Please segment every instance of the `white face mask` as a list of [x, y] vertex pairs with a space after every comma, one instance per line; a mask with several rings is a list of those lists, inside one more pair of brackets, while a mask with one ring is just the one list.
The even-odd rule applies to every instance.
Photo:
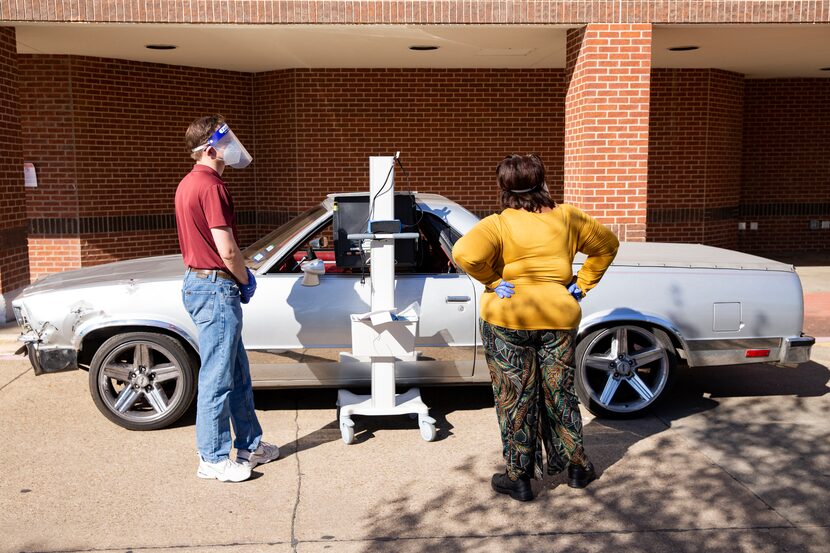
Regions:
[[238, 169], [242, 169], [248, 166], [252, 162], [252, 157], [241, 143], [227, 124], [224, 124], [210, 137], [206, 143], [193, 149], [193, 152], [204, 150], [209, 147], [213, 147], [226, 165]]
[[225, 147], [221, 152], [222, 158], [228, 166], [238, 169], [242, 169], [248, 166], [252, 160], [252, 158], [242, 146], [239, 142], [232, 142]]

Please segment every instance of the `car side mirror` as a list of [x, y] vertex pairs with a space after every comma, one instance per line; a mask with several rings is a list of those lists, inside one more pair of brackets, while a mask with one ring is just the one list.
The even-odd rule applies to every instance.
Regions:
[[325, 273], [325, 266], [323, 260], [319, 259], [312, 260], [306, 261], [301, 264], [301, 269], [304, 274], [302, 284], [304, 286], [316, 286], [320, 284], [319, 276]]
[[310, 247], [314, 249], [322, 249], [327, 247], [328, 243], [328, 238], [324, 236], [314, 239], [309, 242]]

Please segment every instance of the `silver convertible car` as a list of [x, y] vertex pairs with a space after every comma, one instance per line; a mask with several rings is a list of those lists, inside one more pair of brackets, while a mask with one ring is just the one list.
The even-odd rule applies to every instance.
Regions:
[[[800, 280], [792, 266], [742, 253], [699, 245], [625, 242], [603, 280], [583, 302], [576, 362], [576, 388], [581, 400], [595, 415], [610, 417], [636, 416], [667, 395], [679, 361], [691, 367], [759, 362], [799, 363], [808, 361], [814, 339], [802, 335], [803, 299]], [[195, 395], [199, 362], [196, 330], [181, 303], [181, 285], [184, 269], [180, 255], [125, 261], [47, 276], [31, 284], [13, 303], [15, 316], [23, 332], [20, 338], [37, 374], [77, 369], [88, 370], [91, 396], [100, 411], [113, 422], [135, 431], [169, 426], [187, 411]], [[258, 281], [258, 293], [245, 308], [244, 342], [248, 350], [255, 387], [361, 387], [370, 384], [370, 362], [351, 353], [350, 314], [367, 312], [371, 301], [367, 267], [336, 264], [332, 225], [337, 212], [335, 197], [331, 196], [256, 242], [243, 252]], [[397, 361], [398, 380], [403, 384], [466, 384], [490, 382], [478, 334], [478, 299], [483, 287], [453, 265], [451, 251], [455, 241], [478, 222], [476, 216], [454, 202], [438, 195], [416, 194], [418, 244], [411, 259], [396, 270], [396, 305], [421, 304], [414, 355]], [[325, 269], [316, 286], [304, 286], [303, 260], [322, 259]]]

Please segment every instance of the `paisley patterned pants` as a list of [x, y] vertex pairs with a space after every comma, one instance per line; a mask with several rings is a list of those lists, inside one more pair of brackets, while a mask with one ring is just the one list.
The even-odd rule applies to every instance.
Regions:
[[547, 473], [553, 475], [563, 471], [569, 463], [586, 467], [588, 461], [583, 448], [582, 422], [574, 387], [574, 360], [575, 330], [516, 330], [500, 327], [481, 320], [480, 329], [490, 374], [508, 474], [513, 479], [526, 475], [536, 478], [542, 478], [542, 444], [547, 454]]

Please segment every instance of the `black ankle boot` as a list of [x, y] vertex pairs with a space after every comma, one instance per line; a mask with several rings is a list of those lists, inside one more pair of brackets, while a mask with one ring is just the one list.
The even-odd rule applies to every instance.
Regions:
[[515, 481], [510, 479], [506, 472], [494, 474], [491, 481], [492, 487], [497, 493], [508, 494], [512, 498], [519, 501], [531, 501], [533, 498], [533, 493], [531, 487], [530, 479], [527, 475], [520, 477]]
[[568, 485], [573, 488], [585, 488], [589, 483], [597, 478], [597, 475], [593, 465], [589, 462], [587, 466], [583, 467], [571, 464], [568, 468]]

